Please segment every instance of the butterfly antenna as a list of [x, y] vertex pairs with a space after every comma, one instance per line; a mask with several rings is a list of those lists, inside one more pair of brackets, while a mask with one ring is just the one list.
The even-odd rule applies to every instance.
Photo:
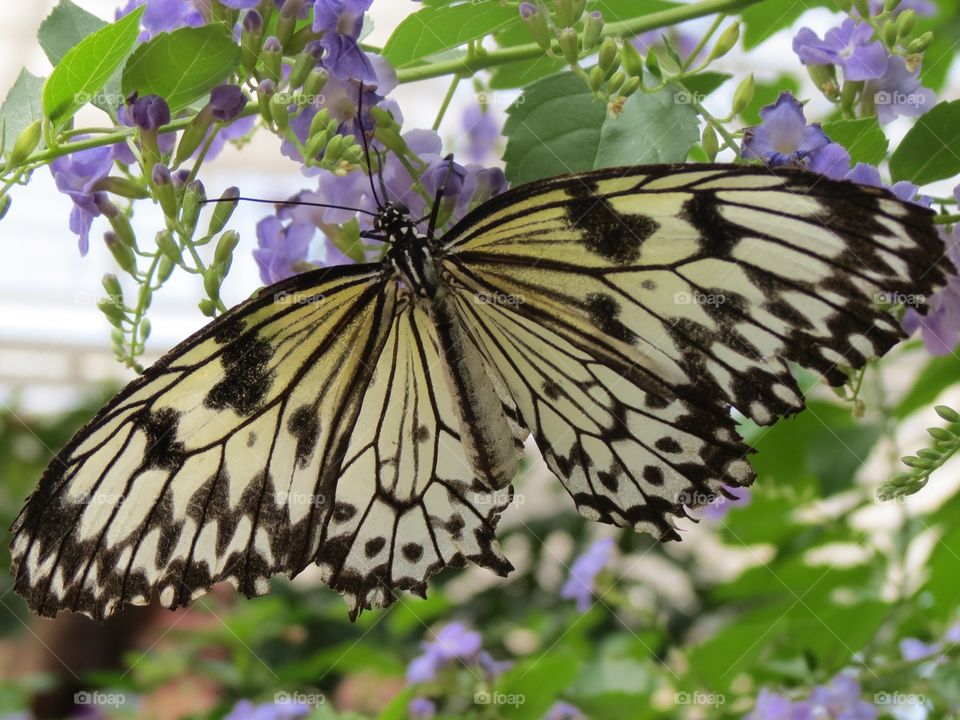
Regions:
[[[363, 119], [363, 92], [364, 88], [362, 80], [360, 83], [358, 101], [358, 123], [364, 151], [364, 155], [367, 166], [368, 173], [372, 194], [379, 210], [384, 207], [384, 202], [378, 197], [375, 185], [373, 179], [373, 168], [371, 162], [370, 150]], [[380, 160], [378, 152], [378, 161]], [[385, 193], [383, 198], [386, 199]]]
[[446, 189], [447, 184], [452, 173], [453, 167], [453, 154], [449, 154], [443, 159], [447, 166], [447, 172], [442, 182], [438, 187], [430, 213], [427, 234], [428, 241], [433, 241], [440, 207], [441, 200]]
[[208, 204], [224, 202], [234, 202], [241, 201], [282, 206], [307, 206], [342, 210], [360, 213], [372, 216], [377, 216], [374, 212], [364, 209], [332, 204], [298, 200], [276, 200], [247, 197], [241, 197], [232, 198], [213, 198], [202, 200], [199, 204]]

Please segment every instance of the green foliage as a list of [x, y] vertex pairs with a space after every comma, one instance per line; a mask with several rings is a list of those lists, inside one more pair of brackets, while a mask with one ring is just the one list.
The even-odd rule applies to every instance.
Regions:
[[919, 118], [890, 157], [890, 170], [894, 180], [909, 180], [919, 185], [956, 176], [960, 171], [960, 100], [940, 103]]

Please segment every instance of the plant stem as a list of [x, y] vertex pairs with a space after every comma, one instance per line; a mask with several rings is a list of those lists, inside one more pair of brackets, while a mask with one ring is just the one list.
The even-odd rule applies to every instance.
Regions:
[[433, 131], [437, 132], [462, 78], [461, 74], [454, 74], [451, 82], [432, 127]]
[[708, 31], [704, 34], [694, 49], [688, 55], [683, 62], [681, 70], [685, 72], [689, 70], [690, 66], [697, 57], [703, 50], [720, 25], [727, 16], [727, 13], [720, 13], [715, 19]]
[[[512, 47], [494, 50], [472, 57], [466, 57], [397, 69], [399, 83], [407, 83], [452, 74], [460, 74], [468, 78], [481, 70], [508, 63], [534, 59], [542, 56], [545, 52], [536, 42]], [[718, 13], [732, 14], [755, 4], [761, 0], [704, 0], [700, 2], [688, 4], [623, 21], [606, 24], [602, 32], [602, 37], [631, 37], [646, 31], [677, 24], [685, 21]]]

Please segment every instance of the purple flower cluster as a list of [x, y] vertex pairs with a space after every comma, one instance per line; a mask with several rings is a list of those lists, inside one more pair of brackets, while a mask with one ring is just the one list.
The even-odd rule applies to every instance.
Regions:
[[299, 703], [265, 703], [258, 705], [249, 700], [242, 700], [236, 703], [224, 720], [296, 720], [307, 717], [311, 711], [310, 706]]
[[794, 701], [767, 689], [762, 689], [757, 699], [753, 711], [744, 720], [876, 720], [878, 712], [874, 705], [861, 699], [861, 689], [859, 681], [852, 674], [840, 673], [829, 684], [815, 686], [807, 700]]
[[[900, 116], [917, 117], [935, 105], [935, 93], [919, 84], [919, 63], [909, 64], [904, 57], [889, 54], [883, 43], [874, 38], [874, 30], [868, 23], [848, 18], [839, 27], [829, 30], [822, 39], [808, 27], [802, 27], [793, 40], [793, 49], [804, 64], [841, 68], [845, 81], [866, 81], [863, 89], [864, 107], [874, 114], [882, 125]], [[901, 3], [897, 11], [902, 11], [907, 3]]]
[[372, 4], [372, 0], [314, 0], [314, 31], [324, 33], [320, 42], [325, 52], [323, 59], [323, 64], [333, 77], [343, 81], [352, 80], [362, 81], [364, 85], [375, 85], [378, 79], [370, 57], [359, 47], [359, 36], [362, 29], [364, 14]]
[[596, 577], [608, 564], [612, 558], [614, 542], [612, 538], [603, 538], [593, 543], [586, 552], [575, 560], [570, 570], [570, 574], [560, 593], [562, 598], [575, 600], [577, 609], [581, 612], [585, 612], [590, 606], [595, 590]]
[[482, 647], [482, 639], [479, 633], [469, 629], [461, 622], [454, 622], [442, 628], [430, 642], [423, 644], [424, 652], [410, 663], [407, 670], [407, 681], [411, 684], [420, 684], [435, 680], [439, 672], [457, 662], [465, 665], [478, 667], [490, 681], [512, 666], [511, 662], [494, 660]]
[[103, 193], [94, 192], [94, 188], [98, 182], [107, 177], [113, 164], [114, 152], [112, 147], [107, 146], [83, 150], [55, 159], [50, 166], [58, 190], [68, 196], [74, 203], [69, 220], [69, 229], [78, 235], [80, 255], [85, 255], [89, 248], [89, 235], [93, 219], [101, 214], [97, 200]]

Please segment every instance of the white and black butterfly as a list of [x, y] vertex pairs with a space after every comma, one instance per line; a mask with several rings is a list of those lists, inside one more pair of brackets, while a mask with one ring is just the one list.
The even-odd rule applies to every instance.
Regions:
[[442, 237], [423, 236], [398, 203], [380, 209], [372, 235], [390, 243], [382, 262], [319, 269], [267, 287], [176, 347], [111, 401], [55, 458], [13, 526], [12, 554], [17, 589], [41, 615], [69, 609], [103, 619], [127, 603], [146, 604], [155, 592], [166, 607], [181, 606], [226, 579], [248, 596], [266, 593], [272, 573], [292, 575], [317, 562], [327, 583], [346, 597], [351, 613], [390, 603], [399, 589], [424, 595], [427, 577], [468, 560], [505, 575], [511, 569], [493, 534], [529, 433], [585, 517], [671, 538], [690, 498], [709, 498], [754, 479], [730, 408], [764, 425], [802, 409], [804, 402], [787, 362], [811, 368], [835, 385], [903, 337], [895, 320], [874, 301], [881, 293], [926, 294], [943, 282], [942, 246], [929, 211], [880, 189], [825, 179], [799, 170], [723, 165], [669, 165], [600, 170], [548, 179], [512, 189], [475, 209]]

